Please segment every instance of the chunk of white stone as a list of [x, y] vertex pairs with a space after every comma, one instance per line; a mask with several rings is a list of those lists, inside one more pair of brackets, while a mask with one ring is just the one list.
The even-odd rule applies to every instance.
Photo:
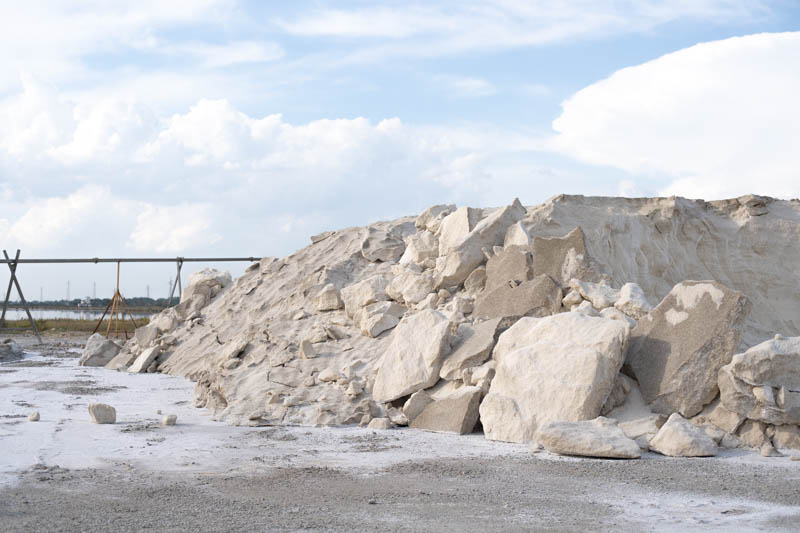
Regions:
[[314, 303], [317, 311], [328, 311], [341, 309], [344, 305], [340, 295], [340, 291], [332, 284], [326, 284], [320, 291], [315, 298]]
[[376, 275], [343, 288], [340, 292], [347, 315], [352, 318], [362, 308], [370, 304], [388, 299], [385, 290], [388, 284], [388, 280], [383, 275]]
[[158, 346], [154, 346], [143, 351], [135, 360], [128, 369], [128, 373], [144, 373], [156, 359], [160, 353], [160, 349]]
[[619, 291], [619, 297], [614, 304], [615, 308], [636, 320], [640, 319], [651, 311], [652, 307], [647, 300], [643, 291], [639, 285], [635, 283], [625, 283]]
[[590, 301], [594, 308], [599, 311], [609, 307], [613, 306], [620, 296], [620, 291], [608, 286], [596, 283], [586, 282], [576, 279], [569, 280], [569, 287], [573, 290], [579, 292], [584, 299]]
[[488, 439], [514, 442], [529, 442], [533, 440], [539, 427], [548, 422], [590, 420], [598, 416], [612, 389], [618, 372], [623, 362], [630, 330], [628, 326], [620, 321], [586, 316], [578, 313], [564, 313], [543, 318], [522, 318], [500, 336], [492, 356], [497, 362], [496, 373], [486, 397], [480, 407], [481, 421]]
[[641, 457], [640, 447], [635, 441], [627, 437], [615, 420], [599, 417], [589, 421], [567, 422], [550, 422], [542, 426], [537, 433], [537, 442], [550, 452], [565, 455], [621, 459], [636, 459]]
[[650, 449], [663, 455], [678, 457], [704, 457], [716, 455], [718, 450], [717, 445], [703, 430], [693, 425], [678, 413], [673, 413], [650, 442]]
[[[729, 363], [739, 342], [751, 304], [744, 295], [717, 282], [684, 281], [674, 287], [656, 308], [638, 322], [632, 333], [627, 362], [633, 370], [644, 397], [651, 405], [651, 410], [664, 414], [678, 412], [687, 417], [693, 417], [715, 398], [718, 391], [718, 373], [723, 366]], [[677, 313], [686, 313], [687, 317], [676, 321]]]
[[[120, 352], [121, 348], [118, 344], [98, 333], [95, 333], [88, 339], [78, 363], [81, 366], [105, 366]], [[139, 328], [137, 332], [143, 329]]]
[[116, 411], [113, 406], [101, 403], [89, 403], [88, 410], [94, 424], [114, 424], [116, 421]]
[[391, 342], [383, 357], [375, 379], [372, 394], [375, 401], [388, 402], [434, 385], [439, 378], [439, 371], [449, 348], [451, 323], [443, 314], [433, 310], [424, 310], [415, 314], [404, 316], [391, 335]]

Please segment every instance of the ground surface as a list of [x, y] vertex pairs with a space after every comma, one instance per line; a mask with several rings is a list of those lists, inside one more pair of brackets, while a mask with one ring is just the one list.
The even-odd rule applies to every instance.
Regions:
[[[157, 374], [137, 375], [76, 366], [81, 337], [48, 338], [44, 347], [25, 340], [26, 350], [40, 352], [0, 366], [0, 519], [3, 531], [121, 531], [158, 530], [249, 531], [314, 529], [340, 531], [484, 530], [509, 531], [537, 529], [574, 530], [796, 530], [800, 522], [800, 463], [786, 458], [766, 459], [750, 452], [730, 451], [714, 459], [672, 459], [650, 454], [635, 462], [567, 458], [529, 451], [527, 446], [493, 443], [476, 434], [463, 437], [408, 430], [375, 431], [358, 428], [235, 428], [213, 421], [208, 412], [191, 407], [193, 385], [181, 379]], [[117, 407], [117, 425], [91, 425], [86, 406], [95, 400]], [[179, 416], [176, 427], [161, 427], [157, 410]], [[26, 415], [35, 410], [41, 413], [40, 422], [29, 422]]]

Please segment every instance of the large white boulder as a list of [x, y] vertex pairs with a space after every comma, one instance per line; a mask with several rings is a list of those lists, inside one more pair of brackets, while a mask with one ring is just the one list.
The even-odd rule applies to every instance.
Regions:
[[537, 433], [537, 442], [550, 452], [565, 455], [621, 459], [636, 459], [641, 457], [640, 447], [619, 428], [616, 421], [603, 417], [599, 417], [590, 421], [567, 422], [550, 422], [542, 426]]
[[531, 442], [540, 426], [548, 422], [589, 420], [597, 417], [614, 385], [615, 379], [624, 359], [630, 328], [622, 321], [591, 317], [577, 313], [564, 313], [544, 318], [522, 318], [500, 336], [492, 356], [497, 362], [496, 373], [486, 397], [479, 408], [486, 438], [512, 442]]
[[650, 442], [650, 449], [663, 455], [678, 457], [703, 457], [716, 455], [718, 450], [716, 443], [700, 428], [693, 425], [678, 413], [673, 413]]
[[81, 366], [104, 366], [110, 362], [120, 351], [122, 347], [111, 340], [96, 332], [88, 339], [78, 363]]
[[745, 352], [734, 355], [730, 363], [719, 370], [720, 399], [725, 408], [746, 418], [773, 424], [800, 424], [800, 337], [784, 338], [779, 335], [775, 338], [752, 347]]
[[449, 350], [451, 324], [449, 319], [438, 311], [427, 309], [412, 315], [405, 315], [391, 334], [391, 342], [381, 361], [372, 390], [373, 400], [380, 402], [388, 402], [434, 385], [438, 379], [442, 363]]
[[633, 330], [627, 360], [634, 372], [644, 397], [650, 404], [653, 411], [665, 414], [679, 412], [685, 417], [691, 417], [699, 413], [718, 394], [717, 375], [720, 368], [729, 363], [739, 343], [744, 323], [750, 309], [750, 303], [744, 295], [713, 281], [685, 281], [675, 286], [651, 313], [641, 319]]

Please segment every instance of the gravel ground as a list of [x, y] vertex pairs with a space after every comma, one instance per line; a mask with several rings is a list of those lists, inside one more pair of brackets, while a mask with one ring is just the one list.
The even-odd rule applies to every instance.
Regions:
[[216, 473], [163, 473], [138, 470], [124, 463], [101, 469], [70, 470], [40, 466], [25, 473], [20, 484], [0, 492], [0, 518], [6, 531], [138, 531], [148, 529], [163, 531], [250, 531], [311, 529], [337, 531], [463, 531], [467, 530], [506, 531], [549, 529], [559, 531], [594, 530], [775, 530], [796, 530], [800, 520], [800, 481], [796, 476], [786, 476], [774, 468], [703, 459], [683, 460], [656, 459], [626, 462], [587, 460], [553, 460], [532, 455], [528, 458], [452, 459], [400, 463], [384, 470], [369, 473], [305, 466], [271, 468], [257, 475]]
[[[797, 530], [800, 525], [800, 463], [786, 458], [767, 459], [751, 452], [727, 451], [711, 459], [677, 459], [648, 454], [636, 461], [591, 460], [531, 452], [524, 446], [488, 442], [478, 435], [463, 437], [408, 430], [374, 431], [356, 428], [236, 428], [213, 422], [207, 414], [188, 405], [192, 386], [181, 379], [158, 375], [133, 375], [75, 366], [75, 339], [56, 339], [38, 356], [0, 367], [13, 373], [0, 374], [0, 450], [0, 463], [8, 481], [0, 484], [0, 530], [5, 531], [292, 531], [309, 529], [331, 531], [433, 531], [608, 530], [643, 531], [731, 530]], [[112, 426], [96, 426], [85, 421], [87, 401], [115, 401], [122, 421]], [[179, 413], [179, 425], [165, 429], [152, 414], [163, 404]], [[25, 413], [34, 408], [43, 412], [41, 422], [27, 422]], [[69, 385], [79, 376], [80, 387]]]

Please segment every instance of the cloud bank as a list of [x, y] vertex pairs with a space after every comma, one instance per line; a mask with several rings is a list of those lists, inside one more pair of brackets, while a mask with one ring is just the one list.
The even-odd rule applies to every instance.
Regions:
[[713, 199], [755, 193], [784, 197], [800, 197], [800, 107], [796, 104], [800, 90], [800, 32], [775, 34], [760, 34], [699, 44], [639, 65], [619, 70], [607, 78], [582, 89], [563, 103], [563, 113], [552, 123], [556, 133], [550, 147], [584, 162], [622, 169], [644, 182], [668, 182], [658, 188], [661, 194]]

